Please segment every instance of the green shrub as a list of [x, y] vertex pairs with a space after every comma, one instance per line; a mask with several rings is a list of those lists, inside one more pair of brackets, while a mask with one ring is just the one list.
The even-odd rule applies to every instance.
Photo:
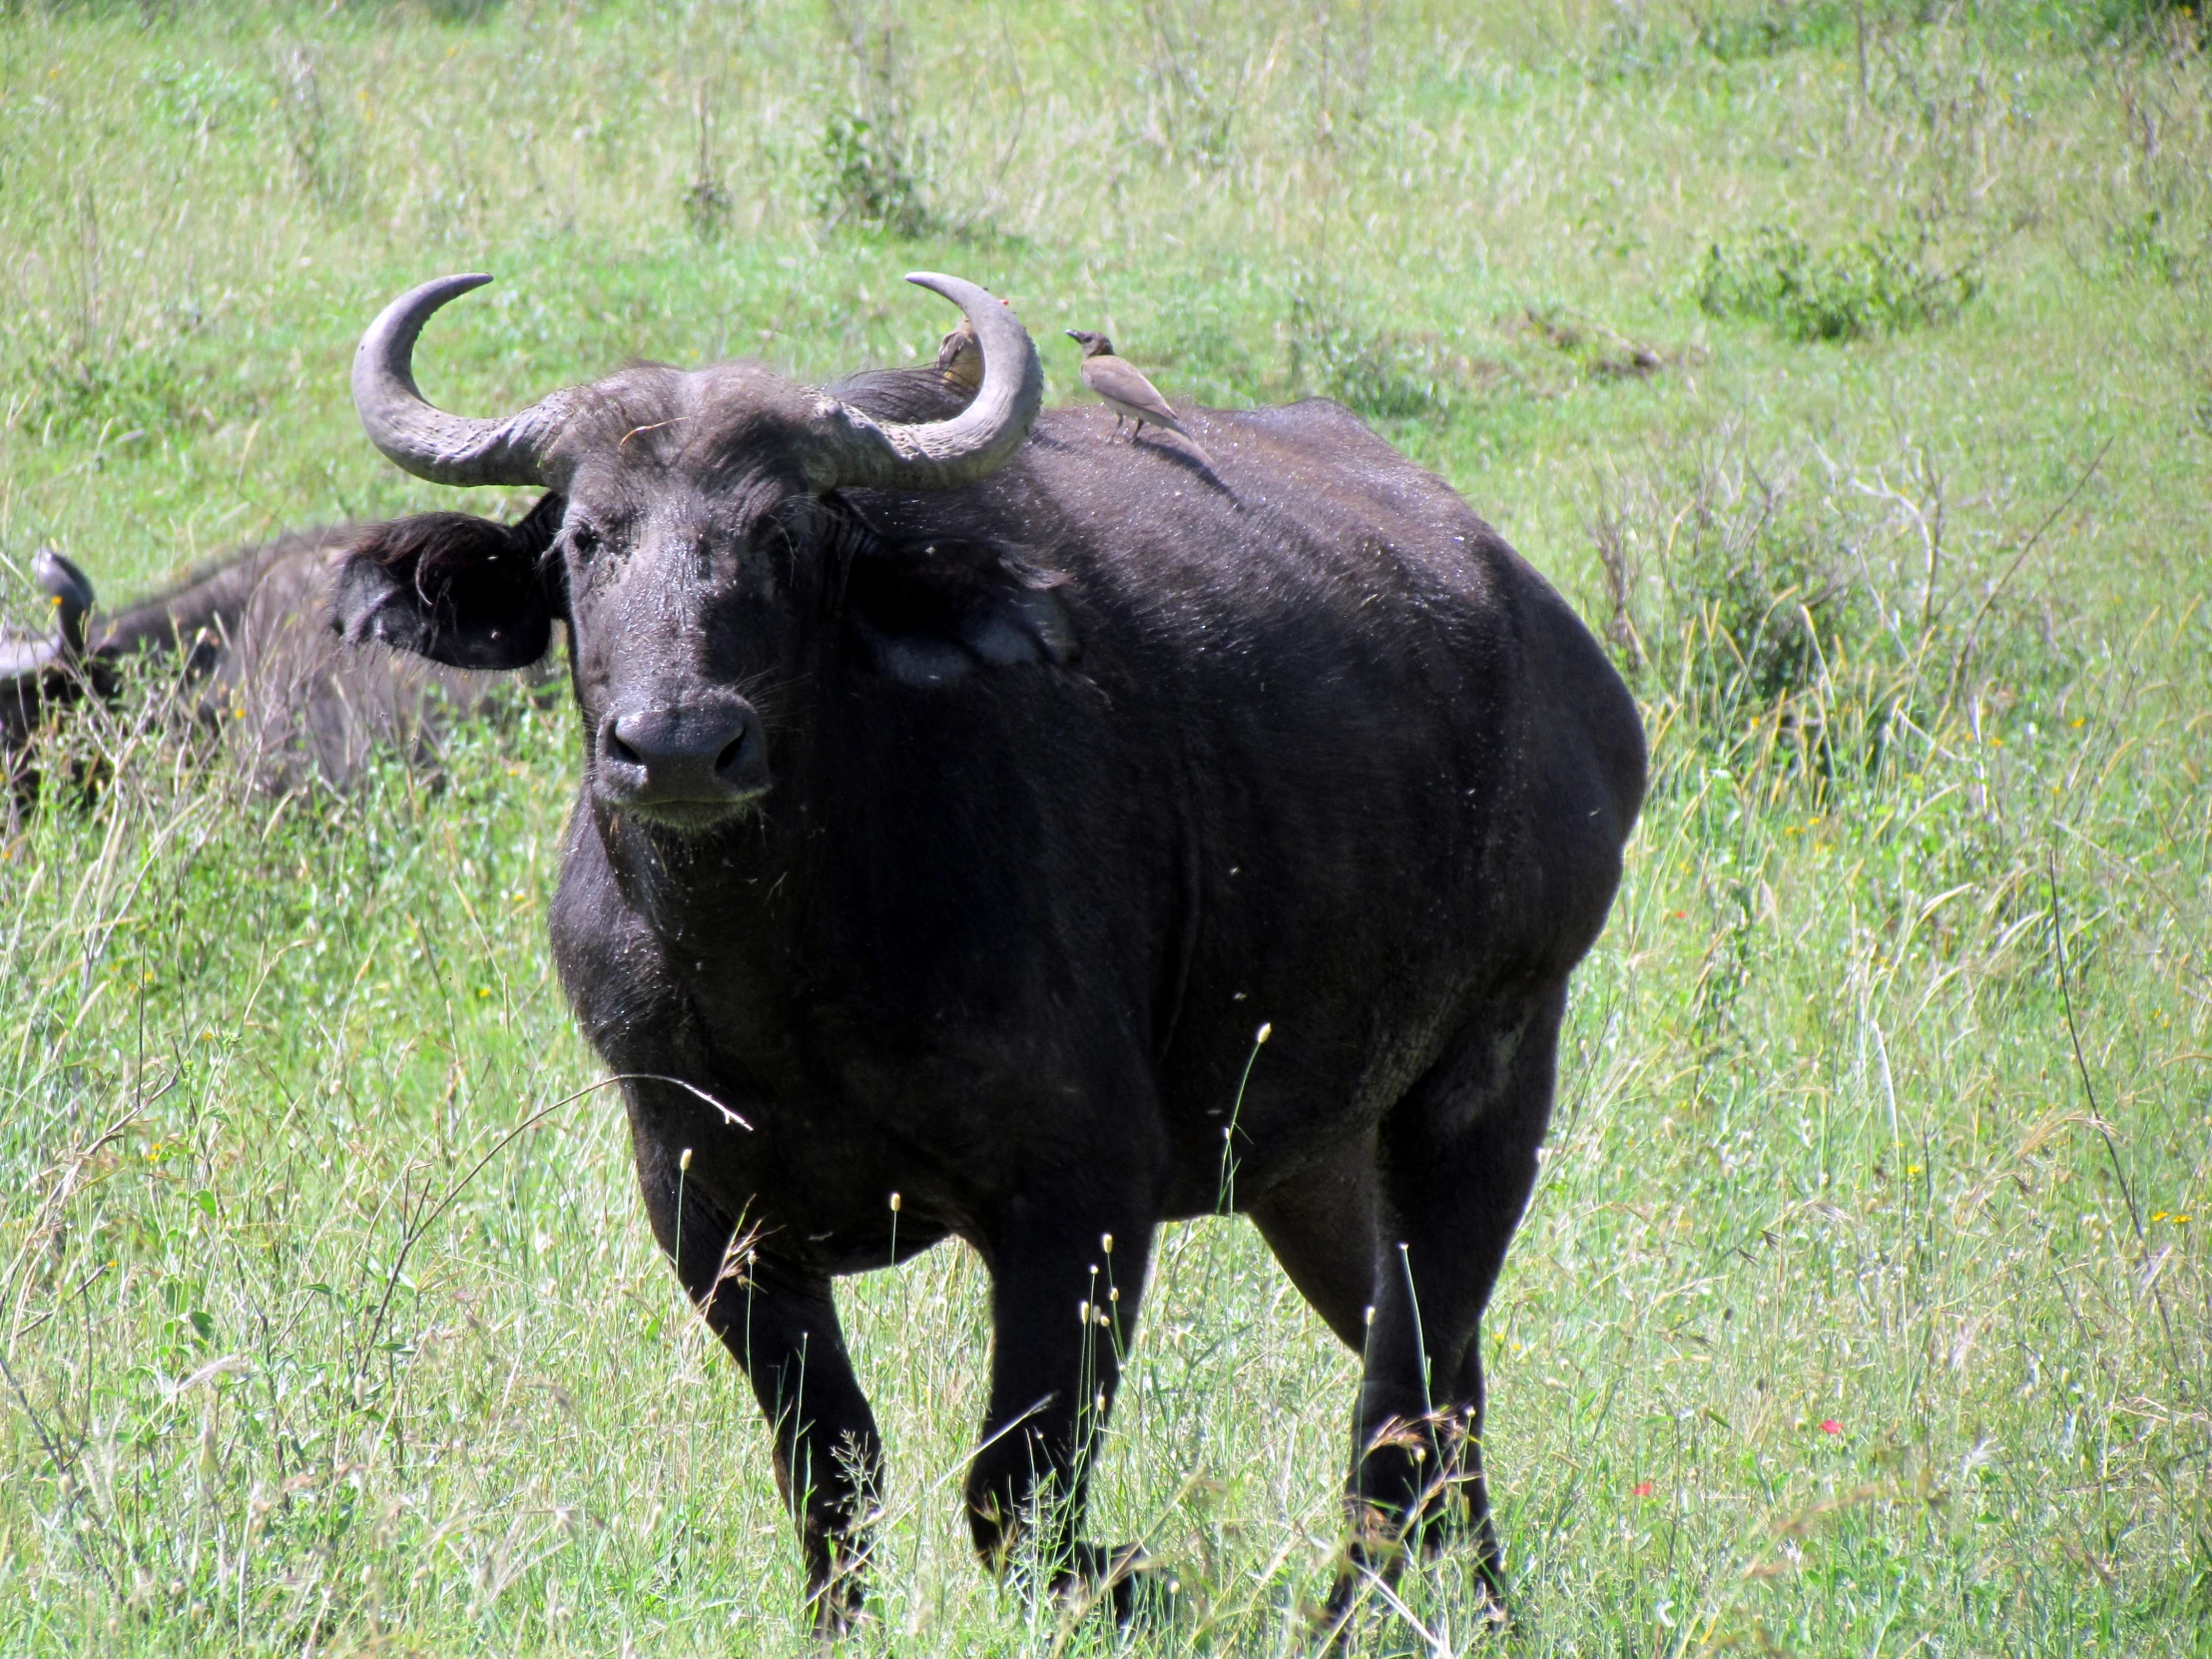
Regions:
[[1253, 354], [1218, 304], [1194, 298], [1161, 317], [1147, 338], [1147, 356], [1153, 362], [1176, 371], [1177, 396], [1215, 404], [1267, 402], [1276, 392], [1266, 365]]
[[173, 65], [151, 66], [140, 71], [141, 106], [152, 121], [196, 135], [223, 132], [250, 134], [258, 129], [271, 98], [268, 86], [234, 68], [211, 60], [190, 71]]
[[[1621, 667], [1646, 700], [1673, 709], [1711, 754], [1728, 757], [1747, 744], [1779, 746], [1796, 757], [1790, 766], [1819, 792], [1841, 777], [1866, 777], [1883, 765], [1901, 714], [1922, 722], [1945, 693], [1940, 663], [1929, 672], [1925, 580], [1912, 532], [1887, 507], [1868, 508], [1861, 492], [1821, 487], [1789, 456], [1754, 462], [1724, 436], [1720, 447], [1654, 473], [1613, 481], [1586, 527], [1597, 553], [1607, 618], [1602, 627]], [[1923, 491], [1934, 496], [1940, 480], [1923, 480]]]
[[1927, 233], [1881, 232], [1819, 252], [1792, 231], [1761, 226], [1740, 249], [1712, 244], [1696, 287], [1700, 308], [1717, 317], [1750, 317], [1770, 321], [1793, 339], [1842, 341], [1947, 321], [1982, 290], [1978, 253], [1949, 268], [1933, 262]]
[[938, 227], [926, 201], [927, 156], [924, 140], [914, 131], [910, 98], [913, 60], [906, 22], [894, 0], [828, 0], [833, 52], [843, 60], [846, 84], [844, 100], [828, 113], [817, 150], [813, 204], [825, 227], [850, 226], [914, 238]]
[[694, 235], [704, 242], [718, 242], [728, 229], [733, 205], [731, 194], [715, 177], [702, 173], [694, 178], [683, 194], [681, 203], [686, 223]]
[[1695, 19], [1695, 37], [1699, 47], [1723, 63], [1760, 59], [1806, 48], [1827, 49], [1852, 41], [1856, 24], [1850, 7], [1837, 0], [1768, 0], [1742, 13], [1716, 6]]
[[695, 101], [696, 157], [692, 180], [683, 193], [680, 204], [687, 224], [694, 235], [704, 242], [718, 242], [728, 229], [734, 205], [731, 194], [721, 181], [721, 169], [716, 157], [708, 86], [702, 82]]
[[1401, 419], [1434, 416], [1447, 412], [1452, 398], [1448, 366], [1434, 344], [1390, 327], [1369, 327], [1351, 316], [1333, 289], [1307, 282], [1294, 290], [1285, 327], [1291, 385], [1300, 391], [1333, 397], [1365, 416]]
[[1667, 666], [1737, 700], [1764, 706], [1810, 691], [1822, 682], [1834, 657], [1859, 655], [1881, 630], [1880, 606], [1867, 589], [1842, 529], [1807, 508], [1791, 484], [1750, 475], [1729, 481], [1717, 470], [1707, 473], [1681, 518], [1672, 558], [1660, 572], [1671, 648], [1693, 657]]
[[2200, 237], [2193, 249], [2177, 238], [2161, 209], [2153, 208], [2112, 228], [2106, 239], [2115, 263], [2123, 272], [2178, 285], [2190, 279], [2205, 264], [2205, 249], [2212, 239]]
[[15, 429], [41, 439], [152, 436], [217, 425], [224, 397], [209, 375], [188, 366], [172, 351], [157, 345], [115, 347], [103, 353], [59, 353], [32, 369], [11, 417]]
[[2212, 39], [2212, 9], [2191, 0], [2072, 0], [2055, 8], [2063, 19], [2072, 23], [2074, 32], [2086, 42], [2097, 44], [2112, 41], [2131, 43], [2166, 35], [2199, 43]]
[[932, 222], [913, 165], [912, 146], [901, 143], [865, 117], [847, 110], [836, 110], [826, 121], [818, 153], [819, 174], [814, 199], [816, 210], [827, 226], [848, 225], [888, 231], [901, 236], [920, 236]]

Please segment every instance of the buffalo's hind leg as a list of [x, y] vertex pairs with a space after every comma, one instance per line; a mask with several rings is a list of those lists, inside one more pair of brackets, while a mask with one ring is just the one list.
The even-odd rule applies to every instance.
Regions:
[[781, 1263], [768, 1251], [754, 1249], [741, 1224], [724, 1215], [694, 1186], [685, 1191], [682, 1170], [640, 1140], [639, 1170], [654, 1230], [707, 1323], [743, 1367], [772, 1433], [776, 1480], [800, 1533], [811, 1617], [818, 1633], [834, 1636], [849, 1630], [863, 1609], [867, 1519], [880, 1483], [881, 1441], [871, 1410], [853, 1373], [828, 1279]]
[[1385, 1117], [1377, 1140], [1378, 1237], [1373, 1316], [1366, 1342], [1348, 1492], [1353, 1528], [1350, 1564], [1332, 1599], [1341, 1619], [1367, 1575], [1393, 1577], [1408, 1546], [1434, 1552], [1456, 1534], [1472, 1541], [1477, 1571], [1497, 1608], [1503, 1608], [1502, 1558], [1485, 1490], [1481, 1443], [1484, 1401], [1479, 1323], [1535, 1181], [1537, 1151], [1550, 1113], [1564, 979], [1468, 1026], [1438, 1063]]

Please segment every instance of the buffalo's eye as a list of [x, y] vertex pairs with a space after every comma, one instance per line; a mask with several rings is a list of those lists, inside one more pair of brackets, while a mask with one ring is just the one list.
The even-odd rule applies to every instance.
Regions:
[[566, 535], [571, 550], [578, 555], [588, 557], [597, 552], [602, 544], [602, 536], [596, 525], [587, 520], [572, 520], [566, 527]]

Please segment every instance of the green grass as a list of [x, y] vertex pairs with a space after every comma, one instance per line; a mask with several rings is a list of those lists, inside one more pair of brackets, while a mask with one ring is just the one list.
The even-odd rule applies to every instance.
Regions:
[[[120, 598], [238, 541], [296, 524], [455, 502], [379, 463], [351, 423], [343, 368], [373, 308], [425, 275], [485, 268], [500, 283], [439, 318], [422, 356], [426, 390], [453, 408], [499, 409], [635, 356], [754, 354], [809, 377], [929, 350], [950, 315], [898, 274], [948, 269], [1009, 293], [1043, 344], [1054, 397], [1075, 394], [1060, 327], [1101, 324], [1175, 396], [1234, 403], [1333, 389], [1452, 481], [1613, 639], [1648, 714], [1656, 783], [1612, 924], [1577, 983], [1545, 1173], [1493, 1307], [1492, 1461], [1520, 1622], [1502, 1639], [1477, 1629], [1462, 1563], [1425, 1573], [1368, 1631], [1382, 1652], [2205, 1655], [2212, 1644], [2212, 78], [2195, 14], [2145, 3], [1260, 6], [1195, 0], [595, 6], [512, 2], [395, 8], [13, 5], [0, 17], [0, 604], [30, 617], [29, 554], [52, 541]], [[0, 1652], [804, 1652], [795, 1557], [745, 1385], [688, 1314], [642, 1223], [617, 1110], [562, 1009], [543, 935], [574, 747], [565, 711], [524, 708], [460, 738], [439, 786], [386, 769], [352, 800], [262, 798], [123, 721], [93, 733], [114, 773], [97, 811], [44, 813], [0, 864]], [[1306, 1652], [1302, 1607], [1326, 1587], [1355, 1372], [1239, 1221], [1170, 1228], [1095, 1508], [1100, 1537], [1143, 1537], [1193, 1585], [1194, 1619], [1143, 1650]], [[872, 1652], [1041, 1654], [1111, 1645], [980, 1575], [955, 1510], [986, 1345], [980, 1271], [948, 1249], [842, 1292], [892, 1460]], [[1961, 304], [1836, 341], [1772, 308], [1700, 305], [1711, 261], [1795, 246], [1805, 273], [1889, 281], [1875, 249], [1975, 277]]]

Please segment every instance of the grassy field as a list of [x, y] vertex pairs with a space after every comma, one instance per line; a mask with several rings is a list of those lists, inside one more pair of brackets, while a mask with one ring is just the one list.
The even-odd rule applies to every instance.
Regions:
[[[1065, 325], [1103, 326], [1176, 397], [1232, 404], [1330, 392], [1453, 481], [1612, 641], [1648, 715], [1655, 786], [1611, 926], [1577, 983], [1545, 1173], [1493, 1307], [1491, 1456], [1518, 1622], [1482, 1628], [1460, 1562], [1421, 1573], [1366, 1629], [1379, 1652], [1601, 1654], [2212, 1654], [2212, 62], [2198, 17], [2144, 3], [1539, 0], [1485, 7], [1192, 0], [323, 6], [24, 5], [0, 5], [0, 605], [31, 619], [30, 553], [57, 544], [120, 598], [276, 528], [458, 502], [381, 464], [355, 430], [343, 383], [352, 340], [381, 301], [426, 275], [481, 268], [501, 281], [437, 321], [422, 364], [432, 398], [488, 412], [637, 356], [755, 354], [810, 378], [928, 351], [951, 313], [897, 280], [911, 267], [958, 272], [1011, 296], [1043, 347], [1054, 398], [1074, 395]], [[643, 1225], [619, 1113], [562, 1009], [543, 934], [575, 745], [565, 711], [525, 707], [459, 736], [437, 786], [387, 767], [355, 797], [256, 798], [226, 769], [116, 722], [98, 808], [43, 812], [0, 862], [0, 1652], [802, 1653], [797, 1563], [745, 1384], [689, 1314]], [[1191, 1612], [1138, 1651], [1299, 1654], [1330, 1570], [1354, 1370], [1240, 1221], [1170, 1228], [1096, 1502], [1100, 1537], [1141, 1537], [1184, 1572]], [[949, 1248], [843, 1293], [893, 1471], [869, 1652], [1044, 1654], [1114, 1645], [977, 1571], [956, 1508], [986, 1347], [980, 1271]]]

